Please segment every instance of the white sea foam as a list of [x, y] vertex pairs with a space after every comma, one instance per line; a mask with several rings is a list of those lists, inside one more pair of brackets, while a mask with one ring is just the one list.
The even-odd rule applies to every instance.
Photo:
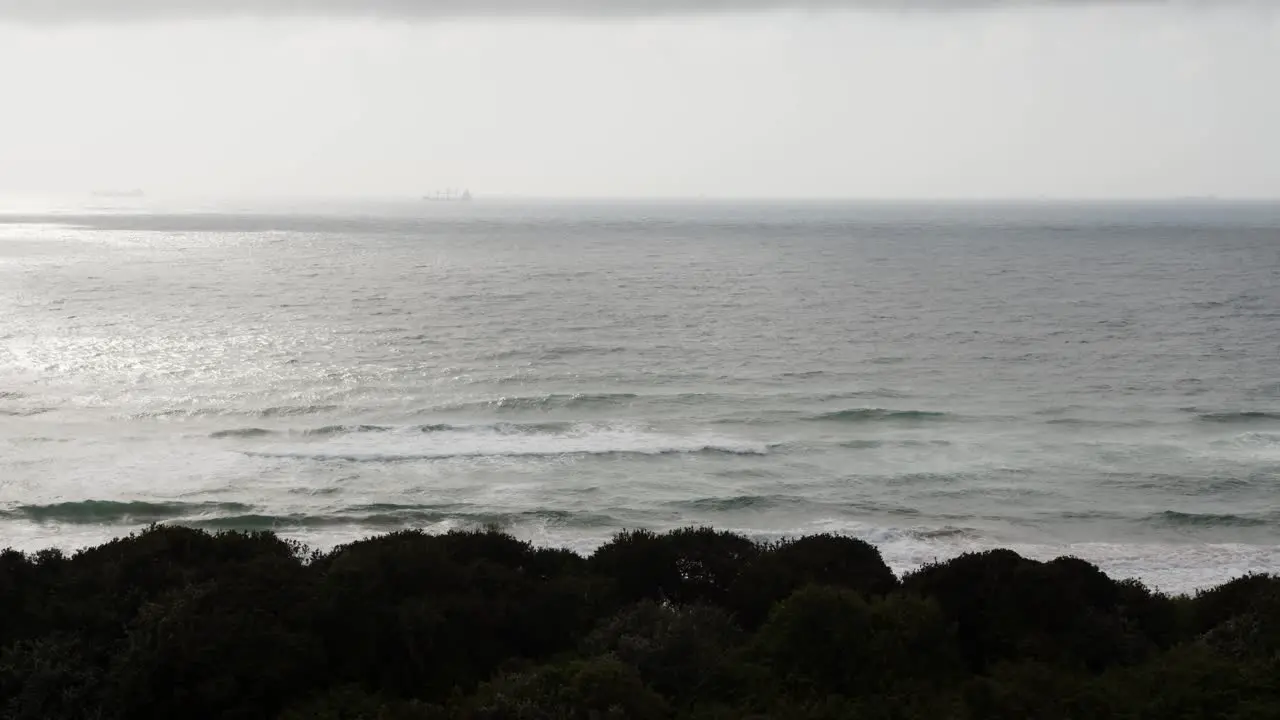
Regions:
[[354, 462], [393, 462], [474, 457], [548, 457], [572, 455], [654, 455], [711, 452], [750, 455], [764, 455], [769, 447], [763, 443], [704, 433], [682, 436], [617, 426], [575, 425], [560, 433], [511, 431], [500, 425], [469, 428], [452, 428], [429, 432], [406, 431], [377, 434], [343, 434], [320, 443], [276, 444], [245, 452], [255, 456], [324, 461], [331, 460]]

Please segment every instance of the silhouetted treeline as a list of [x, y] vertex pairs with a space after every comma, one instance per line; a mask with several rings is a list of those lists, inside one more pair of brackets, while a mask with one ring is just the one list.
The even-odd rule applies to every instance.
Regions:
[[267, 533], [211, 533], [178, 527], [158, 527], [78, 553], [0, 554], [0, 718], [270, 718], [340, 720], [701, 718], [1036, 719], [1280, 718], [1280, 577], [1246, 576], [1194, 597], [1168, 597], [1132, 581], [1113, 581], [1091, 564], [1069, 557], [1042, 564], [1003, 550], [961, 556], [897, 579], [872, 545], [826, 534], [766, 545], [710, 529], [622, 533], [587, 558], [562, 550], [535, 548], [498, 532], [395, 533], [317, 553]]

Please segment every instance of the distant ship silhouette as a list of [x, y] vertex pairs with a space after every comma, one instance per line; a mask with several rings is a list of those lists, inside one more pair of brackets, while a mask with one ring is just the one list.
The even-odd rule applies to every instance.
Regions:
[[422, 199], [426, 201], [437, 202], [469, 202], [473, 199], [469, 190], [464, 190], [460, 193], [456, 193], [453, 189], [443, 191], [438, 191], [434, 194], [424, 195]]

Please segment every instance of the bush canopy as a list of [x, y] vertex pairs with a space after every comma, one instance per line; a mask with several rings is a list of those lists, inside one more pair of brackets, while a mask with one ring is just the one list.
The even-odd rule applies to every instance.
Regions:
[[896, 578], [873, 546], [856, 539], [825, 534], [765, 544], [709, 528], [623, 532], [588, 556], [532, 546], [493, 529], [434, 535], [404, 530], [316, 553], [269, 533], [211, 532], [155, 525], [140, 533], [77, 552], [0, 553], [0, 718], [427, 720], [458, 718], [515, 720], [871, 718], [875, 719], [1280, 718], [1280, 576], [1250, 575], [1193, 596], [1165, 596], [1131, 580], [1115, 581], [1089, 563], [1070, 557], [1039, 563], [1006, 550], [967, 554]]

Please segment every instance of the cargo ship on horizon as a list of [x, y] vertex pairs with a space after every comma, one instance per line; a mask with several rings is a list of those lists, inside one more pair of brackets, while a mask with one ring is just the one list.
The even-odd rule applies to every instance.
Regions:
[[433, 194], [425, 195], [421, 198], [425, 201], [436, 202], [469, 202], [473, 199], [470, 191], [465, 189], [460, 193], [456, 193], [452, 188], [444, 191], [438, 191]]

